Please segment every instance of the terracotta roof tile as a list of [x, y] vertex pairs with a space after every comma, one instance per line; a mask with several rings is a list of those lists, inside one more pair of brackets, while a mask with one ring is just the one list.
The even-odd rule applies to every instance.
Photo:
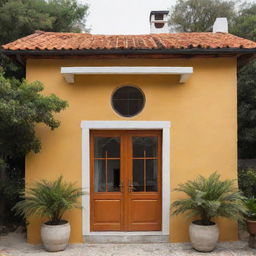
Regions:
[[37, 31], [33, 34], [2, 46], [4, 50], [43, 50], [92, 50], [131, 49], [141, 50], [144, 49], [176, 49], [199, 48], [206, 49], [233, 48], [256, 49], [256, 43], [252, 41], [245, 39], [226, 33], [213, 33], [209, 32], [199, 33], [177, 33], [159, 34], [137, 35], [95, 35], [83, 33], [65, 33], [49, 32]]

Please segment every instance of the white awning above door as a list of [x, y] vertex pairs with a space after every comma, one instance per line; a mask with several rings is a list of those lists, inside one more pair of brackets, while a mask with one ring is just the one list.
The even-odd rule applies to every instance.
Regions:
[[91, 67], [85, 66], [87, 67], [61, 67], [61, 73], [65, 79], [69, 83], [74, 83], [74, 75], [109, 75], [107, 74], [115, 75], [120, 75], [124, 74], [129, 75], [180, 75], [180, 83], [185, 83], [193, 73], [193, 67], [161, 67], [153, 66], [155, 67], [149, 66], [117, 66]]

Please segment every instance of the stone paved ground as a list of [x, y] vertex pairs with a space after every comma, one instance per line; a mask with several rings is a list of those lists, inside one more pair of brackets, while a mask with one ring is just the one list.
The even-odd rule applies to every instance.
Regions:
[[246, 242], [242, 242], [220, 243], [215, 251], [211, 253], [200, 253], [193, 250], [189, 244], [172, 244], [168, 243], [160, 244], [82, 244], [70, 245], [64, 252], [50, 253], [44, 251], [41, 246], [32, 246], [26, 243], [24, 236], [22, 238], [21, 234], [12, 233], [7, 236], [0, 237], [0, 256], [150, 256], [187, 256], [185, 255], [194, 256], [251, 256], [256, 255], [256, 249], [249, 249]]

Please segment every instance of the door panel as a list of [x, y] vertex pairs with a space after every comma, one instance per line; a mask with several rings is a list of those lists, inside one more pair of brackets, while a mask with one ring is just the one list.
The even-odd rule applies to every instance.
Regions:
[[156, 199], [133, 199], [132, 202], [131, 201], [133, 212], [132, 210], [131, 215], [132, 223], [138, 225], [144, 225], [145, 223], [149, 223], [154, 225], [158, 220], [158, 200]]
[[94, 217], [93, 215], [94, 223], [94, 230], [97, 231], [108, 230], [111, 226], [111, 230], [120, 230], [121, 216], [121, 200], [117, 199], [111, 199], [107, 200], [103, 199], [97, 199], [93, 201], [94, 205]]
[[161, 186], [160, 182], [161, 170], [161, 133], [153, 132], [145, 132], [143, 133], [135, 131], [129, 135], [128, 142], [131, 146], [128, 146], [128, 173], [130, 184], [129, 183], [128, 208], [129, 215], [128, 222], [128, 230], [133, 231], [154, 231], [161, 230]]
[[91, 231], [152, 231], [161, 230], [161, 131], [93, 131], [90, 138], [91, 142], [91, 205]]
[[121, 182], [122, 177], [121, 162], [121, 136], [117, 133], [93, 132], [91, 135], [91, 187], [91, 231], [107, 231], [111, 230], [115, 231], [119, 231], [123, 229], [123, 211], [124, 203]]

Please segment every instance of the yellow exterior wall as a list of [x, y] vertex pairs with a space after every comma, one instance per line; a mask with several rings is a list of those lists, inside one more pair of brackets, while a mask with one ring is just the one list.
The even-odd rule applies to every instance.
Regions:
[[[40, 80], [45, 86], [44, 94], [54, 93], [69, 102], [69, 107], [56, 116], [61, 122], [61, 127], [53, 131], [43, 125], [38, 126], [37, 133], [42, 142], [42, 151], [37, 154], [30, 153], [26, 159], [26, 184], [43, 178], [52, 179], [62, 174], [66, 180], [75, 181], [81, 186], [81, 131], [80, 124], [81, 120], [138, 120], [171, 121], [171, 190], [188, 179], [194, 179], [198, 174], [207, 175], [215, 171], [219, 172], [223, 178], [233, 179], [237, 177], [237, 131], [236, 58], [230, 58], [158, 59], [89, 60], [83, 59], [55, 59], [49, 60], [29, 59], [27, 63], [27, 79], [31, 81]], [[178, 84], [179, 76], [127, 75], [103, 75], [75, 76], [75, 84], [67, 84], [60, 73], [60, 66], [109, 66], [131, 65], [138, 66], [190, 66], [194, 67], [194, 73], [186, 84]], [[144, 91], [146, 98], [145, 108], [140, 114], [133, 118], [124, 118], [117, 115], [112, 109], [110, 100], [112, 93], [118, 86], [132, 84], [138, 86]], [[170, 241], [175, 242], [181, 242], [188, 241], [188, 225], [190, 221], [180, 215], [179, 217], [171, 217], [170, 224]], [[67, 213], [66, 217], [72, 224], [71, 242], [82, 242], [82, 218], [81, 209]], [[237, 240], [237, 225], [233, 222], [219, 218], [220, 232], [220, 240]], [[32, 218], [28, 227], [28, 241], [32, 243], [40, 243], [40, 220]], [[180, 198], [180, 194], [171, 192], [171, 201]]]

